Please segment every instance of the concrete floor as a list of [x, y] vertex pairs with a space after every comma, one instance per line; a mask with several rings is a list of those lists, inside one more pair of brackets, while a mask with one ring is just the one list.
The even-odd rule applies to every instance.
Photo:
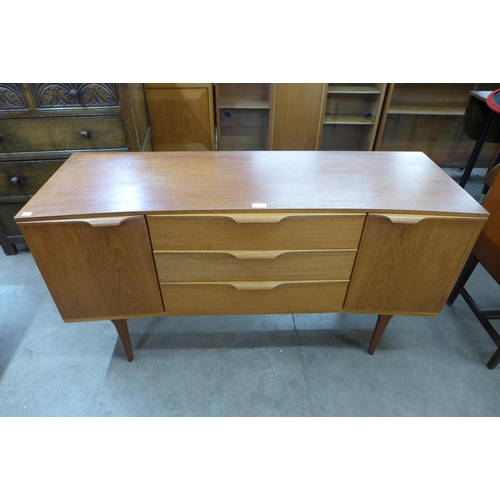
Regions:
[[[500, 367], [492, 371], [485, 366], [496, 348], [461, 297], [450, 307], [446, 306], [438, 318], [393, 317], [373, 357], [366, 353], [376, 317], [369, 315], [344, 315], [338, 314], [211, 317], [169, 317], [129, 320], [129, 326], [136, 359], [131, 364], [127, 361], [113, 325], [109, 321], [66, 324], [62, 321], [28, 250], [21, 247], [17, 256], [0, 255], [0, 416], [500, 416]], [[481, 267], [470, 278], [468, 289], [477, 302], [486, 309], [499, 309], [500, 288]], [[477, 200], [482, 187], [483, 170], [477, 170], [468, 183], [467, 189]], [[461, 171], [449, 170], [449, 174], [459, 180]]]

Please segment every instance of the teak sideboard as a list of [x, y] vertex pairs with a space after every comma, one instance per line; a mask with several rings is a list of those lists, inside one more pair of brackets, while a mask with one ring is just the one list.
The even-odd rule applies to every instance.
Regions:
[[392, 315], [438, 316], [489, 214], [423, 153], [286, 151], [253, 152], [195, 152], [77, 153], [72, 155], [15, 217], [64, 321], [112, 320], [130, 361], [134, 358], [127, 325], [127, 318], [163, 315], [216, 315], [337, 312], [378, 314], [369, 350], [372, 355]]

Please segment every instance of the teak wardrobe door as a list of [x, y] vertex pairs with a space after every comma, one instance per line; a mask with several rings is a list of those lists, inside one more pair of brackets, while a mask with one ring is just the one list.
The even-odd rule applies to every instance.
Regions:
[[143, 216], [135, 217], [99, 218], [70, 221], [55, 221], [28, 223], [19, 223], [29, 247], [63, 319], [68, 321], [83, 319], [107, 319], [164, 312], [163, 305], [159, 289], [146, 222]]
[[366, 220], [344, 307], [345, 311], [384, 314], [422, 314], [437, 315], [442, 308], [459, 274], [484, 223], [484, 219], [462, 218], [438, 218], [401, 215], [382, 215], [370, 214]]

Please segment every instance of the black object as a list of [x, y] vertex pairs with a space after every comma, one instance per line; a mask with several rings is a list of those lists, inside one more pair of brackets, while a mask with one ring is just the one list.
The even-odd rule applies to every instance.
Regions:
[[[497, 89], [489, 94], [486, 100], [487, 107], [486, 110], [487, 112], [486, 117], [480, 115], [479, 119], [483, 122], [479, 135], [461, 179], [460, 182], [460, 186], [464, 187], [468, 180], [481, 151], [482, 148], [488, 137], [488, 142], [498, 142], [497, 137], [493, 137], [489, 134], [491, 125], [497, 114], [500, 114], [500, 89]], [[468, 117], [467, 110], [464, 120], [464, 129], [467, 135], [472, 138], [470, 131], [469, 134], [465, 122]], [[471, 98], [470, 96], [468, 108], [471, 103]], [[473, 111], [470, 115], [474, 115]]]

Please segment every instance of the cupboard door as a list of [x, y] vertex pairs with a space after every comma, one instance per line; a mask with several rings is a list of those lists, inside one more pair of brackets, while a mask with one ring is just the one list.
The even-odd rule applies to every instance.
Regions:
[[415, 216], [398, 216], [372, 214], [367, 217], [344, 308], [346, 311], [383, 314], [420, 314], [437, 315], [442, 308], [459, 274], [484, 223], [484, 219], [452, 218], [423, 218]]
[[151, 123], [154, 148], [157, 151], [209, 151], [214, 149], [212, 143], [212, 130], [209, 88], [153, 88], [152, 84], [147, 85], [147, 98]]
[[63, 319], [67, 321], [93, 319], [104, 319], [158, 313], [164, 311], [145, 219], [142, 215], [133, 217], [102, 218], [68, 221], [51, 221], [19, 224], [29, 247]]
[[315, 150], [319, 149], [324, 110], [327, 84], [280, 83], [282, 84], [275, 84], [273, 112], [271, 119], [272, 129], [271, 150]]

